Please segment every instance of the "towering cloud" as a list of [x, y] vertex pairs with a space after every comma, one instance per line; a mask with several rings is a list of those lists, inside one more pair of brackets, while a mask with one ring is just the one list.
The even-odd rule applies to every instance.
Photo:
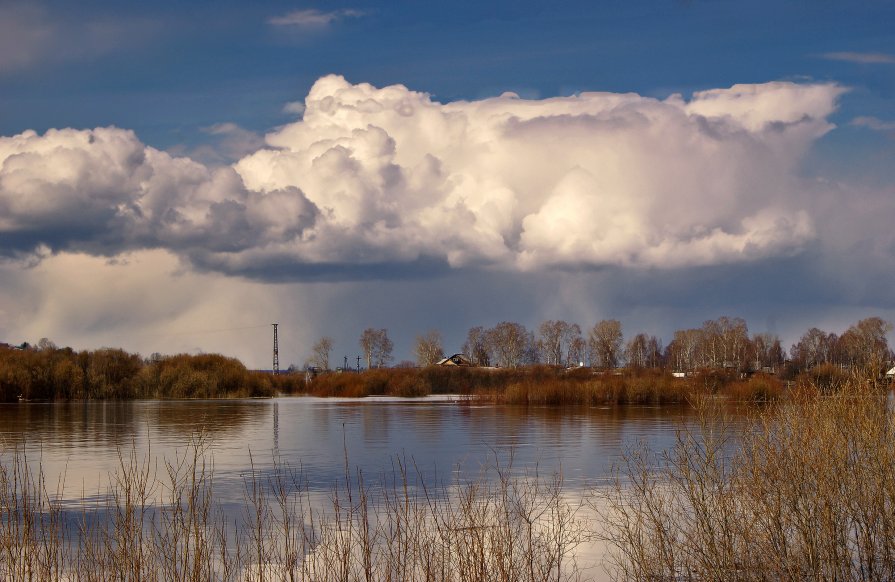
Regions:
[[770, 83], [699, 92], [688, 101], [676, 95], [662, 101], [633, 94], [588, 93], [564, 98], [525, 101], [512, 94], [479, 101], [442, 104], [402, 86], [379, 88], [331, 76], [320, 79], [307, 96], [303, 118], [266, 136], [266, 146], [225, 168], [211, 168], [146, 147], [131, 132], [114, 128], [29, 132], [0, 140], [0, 251], [15, 256], [68, 250], [110, 256], [127, 249], [165, 248], [204, 269], [259, 278], [350, 278], [444, 268], [485, 267], [528, 270], [556, 266], [573, 268], [609, 265], [663, 267], [723, 264], [793, 254], [815, 235], [811, 186], [799, 178], [798, 163], [813, 142], [833, 127], [827, 120], [843, 88], [830, 84]]

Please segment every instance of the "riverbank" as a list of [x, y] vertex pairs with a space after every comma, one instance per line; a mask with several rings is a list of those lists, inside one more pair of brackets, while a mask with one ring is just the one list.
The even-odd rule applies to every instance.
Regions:
[[362, 397], [380, 395], [414, 397], [436, 394], [459, 394], [483, 401], [521, 405], [673, 405], [688, 403], [700, 395], [724, 396], [732, 401], [762, 403], [779, 399], [784, 394], [784, 383], [772, 376], [760, 373], [741, 379], [737, 374], [712, 371], [704, 371], [679, 378], [664, 370], [624, 370], [602, 371], [588, 368], [570, 369], [536, 366], [511, 369], [454, 368], [433, 366], [426, 368], [386, 369], [347, 373], [330, 373], [317, 376], [306, 385], [306, 393], [316, 396]]
[[421, 368], [377, 368], [361, 371], [329, 371], [310, 375], [300, 371], [277, 374], [247, 370], [239, 360], [215, 354], [161, 356], [156, 354], [147, 359], [115, 348], [76, 352], [67, 348], [17, 350], [0, 348], [0, 402], [156, 399], [200, 399], [266, 397], [302, 394], [325, 397], [355, 397], [378, 396], [416, 397], [451, 393], [489, 402], [524, 405], [674, 405], [690, 402], [698, 396], [720, 396], [734, 402], [765, 403], [781, 399], [787, 392], [785, 386], [831, 394], [856, 375], [829, 364], [789, 375], [785, 381], [777, 375], [761, 373], [747, 374], [725, 369], [703, 369], [684, 374], [672, 374], [670, 370], [654, 368], [623, 368], [604, 370], [589, 368], [566, 368], [537, 365], [514, 368], [496, 368], [432, 366]]
[[293, 393], [301, 391], [304, 385], [304, 375], [288, 375], [276, 376], [266, 373], [249, 371], [239, 360], [215, 354], [161, 356], [156, 354], [147, 359], [120, 349], [106, 348], [93, 351], [75, 351], [69, 348], [31, 349], [5, 349], [0, 349], [0, 402], [39, 401], [158, 399], [270, 397], [279, 393]]

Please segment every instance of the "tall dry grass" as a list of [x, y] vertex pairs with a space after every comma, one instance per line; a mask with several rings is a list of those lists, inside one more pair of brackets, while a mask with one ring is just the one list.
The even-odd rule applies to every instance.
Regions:
[[743, 429], [734, 429], [721, 412], [709, 404], [700, 405], [703, 421], [700, 431], [680, 433], [674, 448], [660, 453], [639, 449], [630, 454], [613, 487], [597, 491], [594, 501], [605, 528], [601, 534], [613, 549], [609, 560], [618, 580], [895, 580], [895, 420], [887, 395], [854, 379], [834, 396], [801, 396], [760, 413]]
[[557, 377], [527, 377], [509, 384], [504, 391], [494, 395], [494, 399], [500, 403], [531, 405], [588, 405], [592, 406], [614, 404], [622, 405], [669, 404], [685, 404], [695, 392], [692, 382], [673, 378], [671, 375], [658, 372], [641, 372], [625, 374], [610, 374], [595, 376], [591, 374], [568, 374]]
[[21, 450], [6, 455], [0, 468], [0, 580], [144, 581], [185, 580], [325, 581], [381, 580], [508, 581], [575, 580], [579, 572], [573, 558], [574, 548], [587, 537], [576, 506], [565, 499], [562, 478], [513, 477], [511, 468], [497, 466], [493, 475], [433, 488], [421, 485], [407, 461], [398, 460], [394, 474], [371, 486], [363, 474], [346, 468], [345, 481], [328, 495], [311, 490], [301, 472], [276, 463], [271, 471], [252, 470], [245, 478], [243, 501], [236, 510], [215, 500], [213, 468], [201, 444], [174, 458], [160, 463], [138, 459], [136, 454], [122, 455], [103, 501], [91, 509], [72, 512], [64, 505], [60, 489], [49, 488], [39, 467], [32, 469]]
[[306, 386], [307, 393], [316, 396], [356, 397], [386, 395], [411, 397], [432, 394], [462, 394], [482, 401], [518, 405], [683, 405], [700, 395], [720, 395], [737, 402], [762, 403], [773, 401], [783, 397], [783, 384], [773, 376], [758, 374], [742, 380], [736, 373], [707, 370], [687, 378], [675, 378], [668, 371], [647, 369], [638, 370], [598, 371], [587, 368], [574, 369], [540, 366], [510, 369], [456, 368], [432, 366], [421, 369], [404, 368], [367, 370], [359, 373], [333, 373], [320, 375]]

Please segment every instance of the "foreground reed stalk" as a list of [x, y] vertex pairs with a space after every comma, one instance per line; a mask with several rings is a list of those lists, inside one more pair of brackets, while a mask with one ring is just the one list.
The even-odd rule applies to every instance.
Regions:
[[178, 580], [314, 581], [329, 580], [535, 581], [579, 579], [572, 552], [586, 538], [585, 523], [576, 516], [576, 506], [564, 500], [562, 478], [511, 477], [509, 468], [497, 466], [494, 475], [433, 489], [411, 481], [412, 470], [400, 459], [393, 475], [372, 489], [361, 473], [347, 470], [344, 484], [329, 495], [312, 492], [301, 472], [277, 463], [267, 474], [254, 469], [246, 476], [243, 503], [236, 511], [214, 501], [214, 470], [201, 443], [160, 465], [134, 454], [121, 455], [118, 470], [111, 476], [106, 499], [90, 511], [65, 509], [60, 487], [50, 493], [39, 465], [34, 470], [22, 450], [6, 454], [0, 467], [0, 580], [143, 581]]
[[895, 580], [895, 421], [887, 395], [855, 383], [834, 396], [797, 398], [757, 416], [745, 429], [734, 431], [719, 412], [704, 404], [700, 434], [681, 433], [673, 449], [656, 454], [642, 449], [630, 455], [613, 488], [597, 491], [592, 500], [602, 519], [602, 536], [612, 548], [609, 558], [616, 580], [665, 580]]

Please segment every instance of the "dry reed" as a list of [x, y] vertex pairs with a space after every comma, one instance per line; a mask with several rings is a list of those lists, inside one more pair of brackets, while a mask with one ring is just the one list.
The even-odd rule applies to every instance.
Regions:
[[735, 429], [712, 404], [700, 404], [702, 424], [698, 433], [681, 432], [673, 449], [657, 453], [641, 449], [631, 452], [613, 487], [597, 491], [594, 503], [603, 522], [602, 535], [612, 548], [609, 560], [618, 580], [895, 580], [895, 424], [889, 399], [875, 389], [854, 380], [834, 396], [796, 398], [759, 414], [743, 429]]
[[362, 473], [346, 468], [345, 482], [328, 495], [313, 492], [300, 472], [278, 463], [264, 473], [253, 468], [245, 478], [244, 501], [235, 513], [214, 499], [214, 469], [201, 443], [159, 465], [134, 454], [121, 455], [118, 470], [111, 477], [107, 496], [96, 508], [73, 513], [65, 508], [60, 488], [51, 493], [39, 465], [33, 470], [21, 449], [7, 454], [0, 466], [0, 580], [143, 581], [174, 580], [302, 580], [399, 580], [466, 581], [491, 580], [521, 581], [578, 579], [572, 551], [586, 536], [583, 522], [577, 517], [576, 506], [564, 499], [562, 478], [514, 477], [510, 467], [497, 466], [490, 476], [433, 488], [423, 485], [405, 460], [397, 460], [395, 472], [372, 488]]

